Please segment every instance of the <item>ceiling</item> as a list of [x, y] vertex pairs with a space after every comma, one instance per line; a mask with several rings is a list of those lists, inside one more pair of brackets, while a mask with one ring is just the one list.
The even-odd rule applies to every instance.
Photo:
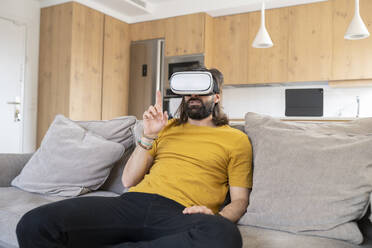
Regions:
[[[188, 14], [194, 13], [205, 12], [214, 17], [219, 16], [235, 14], [260, 10], [262, 0], [73, 0], [75, 1], [100, 11], [108, 15], [112, 16], [128, 23], [133, 23], [164, 18]], [[328, 1], [326, 0], [265, 0], [266, 6], [269, 9], [317, 2]], [[41, 4], [41, 7], [45, 7], [71, 1], [72, 0], [39, 0]]]

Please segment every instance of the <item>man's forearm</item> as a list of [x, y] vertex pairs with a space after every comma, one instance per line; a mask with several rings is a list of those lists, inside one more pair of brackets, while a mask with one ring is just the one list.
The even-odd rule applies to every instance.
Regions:
[[248, 205], [248, 201], [244, 199], [236, 199], [229, 204], [224, 207], [219, 213], [219, 214], [233, 222], [237, 222], [242, 215], [246, 212], [246, 209]]
[[125, 165], [122, 177], [122, 182], [124, 186], [125, 187], [129, 187], [133, 186], [137, 184], [142, 180], [144, 176], [148, 171], [151, 166], [153, 160], [151, 155], [148, 152], [148, 151], [143, 148], [139, 146], [137, 146], [131, 155], [131, 156]]

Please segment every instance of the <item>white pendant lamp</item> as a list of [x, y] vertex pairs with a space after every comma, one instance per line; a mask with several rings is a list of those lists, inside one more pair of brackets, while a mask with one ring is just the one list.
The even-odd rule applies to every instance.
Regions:
[[363, 39], [369, 37], [370, 34], [360, 15], [359, 6], [359, 0], [355, 0], [355, 14], [350, 24], [344, 37], [346, 39], [350, 40], [354, 40]]
[[267, 31], [265, 24], [265, 2], [264, 0], [262, 1], [261, 18], [261, 26], [256, 36], [252, 45], [255, 48], [269, 48], [273, 46], [273, 43], [268, 32]]

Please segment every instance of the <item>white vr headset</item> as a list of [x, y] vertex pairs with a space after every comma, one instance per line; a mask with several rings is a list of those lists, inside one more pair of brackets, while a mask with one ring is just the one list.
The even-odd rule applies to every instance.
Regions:
[[214, 83], [213, 78], [211, 73], [206, 71], [186, 71], [180, 72], [173, 73], [170, 79], [170, 87], [173, 93], [180, 95], [193, 95], [191, 94], [200, 95], [208, 95], [216, 93], [219, 93], [218, 85]]

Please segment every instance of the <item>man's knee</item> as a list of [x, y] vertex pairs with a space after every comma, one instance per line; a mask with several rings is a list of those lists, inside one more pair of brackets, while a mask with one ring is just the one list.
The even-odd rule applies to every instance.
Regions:
[[[214, 227], [218, 229], [218, 233], [216, 243], [217, 243], [215, 247], [222, 247], [237, 248], [241, 248], [242, 246], [242, 238], [240, 232], [235, 223], [230, 222], [232, 221], [226, 220], [222, 220], [219, 224]], [[219, 217], [222, 218], [224, 217]]]
[[16, 229], [16, 233], [18, 238], [23, 237], [33, 236], [37, 233], [41, 233], [40, 232], [43, 228], [47, 226], [47, 222], [51, 221], [52, 220], [48, 217], [46, 213], [41, 210], [43, 209], [38, 208], [31, 210], [22, 216], [22, 217], [18, 223]]
[[18, 223], [16, 229], [16, 233], [18, 237], [24, 237], [24, 236], [29, 234], [29, 230], [32, 230], [33, 228], [37, 228], [37, 225], [34, 225], [37, 223], [38, 219], [39, 216], [37, 216], [34, 214], [34, 210], [31, 210], [22, 216], [22, 217]]
[[219, 216], [212, 216], [202, 223], [201, 223], [199, 227], [202, 232], [209, 236], [211, 245], [213, 242], [213, 247], [217, 247], [242, 248], [242, 238], [240, 232], [235, 223], [232, 222]]

